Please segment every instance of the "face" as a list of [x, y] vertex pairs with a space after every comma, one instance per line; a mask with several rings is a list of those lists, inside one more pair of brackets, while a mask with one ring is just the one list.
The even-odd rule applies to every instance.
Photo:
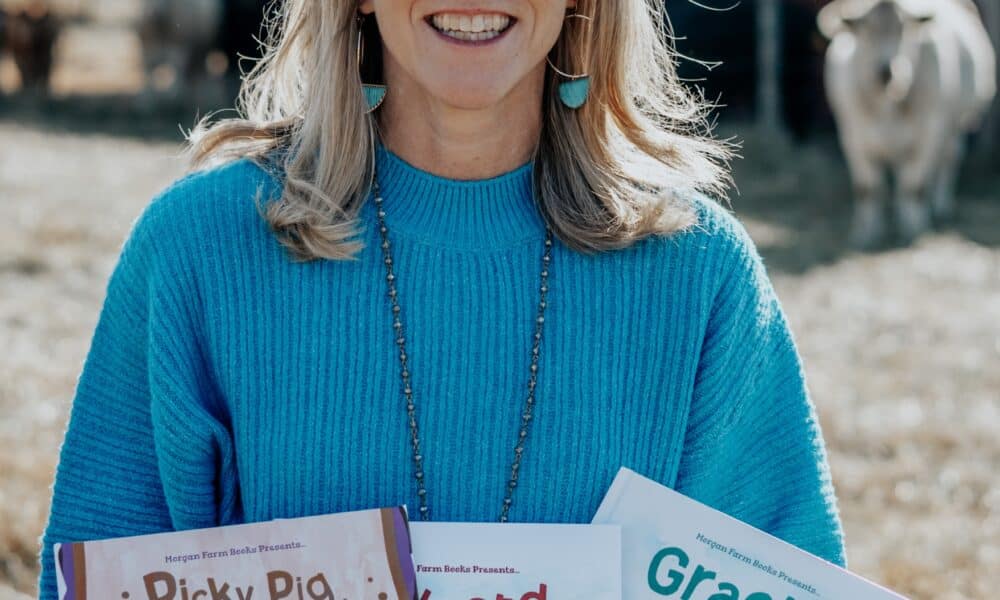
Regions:
[[886, 85], [893, 79], [893, 69], [898, 67], [899, 63], [908, 58], [905, 51], [908, 37], [916, 34], [928, 18], [913, 16], [899, 8], [895, 2], [886, 0], [877, 4], [865, 14], [847, 22], [856, 35], [858, 42], [865, 50], [865, 55], [870, 57], [882, 83]]
[[466, 109], [483, 109], [497, 105], [516, 92], [541, 91], [545, 68], [545, 57], [558, 40], [567, 8], [574, 8], [577, 0], [361, 0], [358, 7], [362, 13], [375, 15], [384, 46], [384, 68], [387, 86], [404, 84], [408, 90], [416, 90], [446, 105]]
[[903, 32], [903, 23], [893, 3], [885, 2], [877, 5], [865, 15], [857, 20], [852, 26], [861, 44], [867, 47], [881, 69], [887, 71], [892, 60], [898, 52]]

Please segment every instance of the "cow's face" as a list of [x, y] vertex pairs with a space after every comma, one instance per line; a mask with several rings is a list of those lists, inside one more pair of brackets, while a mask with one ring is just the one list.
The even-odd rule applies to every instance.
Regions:
[[887, 85], [892, 77], [892, 63], [902, 52], [903, 39], [906, 32], [906, 23], [895, 3], [890, 1], [885, 1], [877, 4], [863, 16], [846, 18], [845, 23], [853, 32], [864, 55], [868, 57], [882, 84]]
[[829, 37], [844, 33], [852, 35], [857, 46], [856, 65], [863, 71], [861, 75], [877, 81], [882, 87], [898, 93], [906, 92], [912, 82], [913, 68], [917, 59], [918, 45], [914, 42], [922, 37], [924, 28], [933, 18], [933, 12], [919, 10], [915, 4], [902, 0], [836, 0], [821, 11], [819, 18], [820, 29]]

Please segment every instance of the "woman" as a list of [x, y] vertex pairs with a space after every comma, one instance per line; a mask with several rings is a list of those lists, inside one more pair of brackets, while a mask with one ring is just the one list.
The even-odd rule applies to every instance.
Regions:
[[733, 216], [705, 194], [725, 189], [727, 149], [703, 133], [705, 109], [677, 81], [658, 9], [640, 0], [490, 0], [365, 0], [357, 4], [287, 0], [264, 60], [249, 74], [242, 100], [246, 117], [197, 128], [192, 147], [196, 165], [221, 162], [178, 179], [147, 206], [123, 247], [78, 385], [53, 489], [52, 511], [42, 545], [41, 598], [54, 598], [50, 544], [358, 509], [406, 503], [414, 520], [588, 522], [620, 465], [629, 467], [834, 562], [844, 564], [842, 538], [821, 435], [792, 335], [753, 243]]

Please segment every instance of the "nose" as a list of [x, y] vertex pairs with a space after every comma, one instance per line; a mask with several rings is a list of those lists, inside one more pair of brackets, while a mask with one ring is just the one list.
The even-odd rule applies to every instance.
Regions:
[[883, 85], [888, 85], [892, 78], [892, 68], [890, 63], [884, 63], [880, 65], [879, 72], [879, 76], [880, 80]]

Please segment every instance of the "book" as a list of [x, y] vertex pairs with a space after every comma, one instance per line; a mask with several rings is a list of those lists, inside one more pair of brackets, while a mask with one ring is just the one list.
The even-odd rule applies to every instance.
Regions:
[[408, 520], [404, 506], [395, 507], [116, 538], [103, 540], [53, 544], [59, 600], [344, 600], [415, 600], [417, 593]]
[[618, 473], [593, 519], [593, 523], [616, 524], [622, 526], [623, 596], [626, 600], [681, 598], [685, 600], [793, 600], [816, 599], [887, 600], [904, 598], [895, 593], [788, 543], [623, 467]]
[[410, 524], [420, 600], [619, 600], [621, 596], [621, 530], [619, 526], [575, 524], [471, 523], [415, 522]]

